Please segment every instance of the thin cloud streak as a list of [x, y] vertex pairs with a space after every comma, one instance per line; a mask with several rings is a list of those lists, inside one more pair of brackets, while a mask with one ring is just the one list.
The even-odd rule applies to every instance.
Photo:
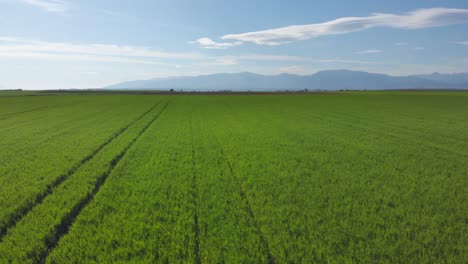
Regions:
[[222, 43], [216, 42], [209, 38], [200, 38], [190, 43], [198, 43], [202, 48], [211, 49], [224, 49], [232, 47], [241, 45], [243, 43], [241, 42], [235, 42], [231, 43], [225, 42], [227, 43]]
[[[31, 53], [38, 52], [44, 53], [59, 54], [59, 53], [67, 55], [78, 54], [83, 54], [105, 56], [132, 57], [160, 58], [181, 59], [185, 59], [194, 60], [199, 59], [203, 56], [197, 53], [173, 53], [156, 51], [145, 47], [131, 46], [125, 46], [109, 44], [77, 44], [71, 43], [49, 42], [30, 40], [20, 38], [4, 37], [0, 37], [0, 51], [5, 53], [10, 52], [27, 52]], [[2, 42], [6, 42], [8, 44], [2, 44]]]
[[271, 45], [271, 46], [284, 44], [296, 41], [305, 40], [322, 36], [331, 35], [343, 34], [365, 30], [378, 27], [385, 27], [401, 29], [418, 29], [436, 27], [457, 24], [468, 23], [468, 9], [440, 8], [431, 8], [427, 9], [421, 9], [402, 14], [397, 14], [375, 13], [365, 17], [344, 17], [322, 23], [302, 25], [296, 25], [266, 30], [236, 34], [228, 34], [221, 37], [221, 39], [242, 42], [249, 42], [261, 45]]
[[308, 68], [301, 65], [294, 65], [290, 66], [280, 67], [279, 70], [282, 73], [292, 74], [301, 75], [309, 75], [314, 73], [318, 71], [315, 69]]
[[82, 44], [40, 41], [21, 38], [4, 36], [0, 38], [0, 56], [11, 58], [26, 58], [48, 60], [78, 60], [82, 61], [86, 60], [106, 62], [134, 63], [149, 64], [163, 64], [153, 60], [158, 59], [166, 59], [188, 61], [203, 61], [220, 65], [232, 65], [237, 64], [241, 61], [256, 61], [260, 62], [277, 61], [324, 63], [363, 64], [377, 64], [374, 62], [370, 62], [355, 60], [346, 60], [337, 58], [325, 59], [317, 59], [298, 56], [263, 54], [247, 54], [228, 56], [230, 55], [212, 57], [197, 53], [173, 53], [156, 51], [148, 47], [130, 46], [125, 46], [110, 44]]
[[285, 61], [300, 62], [323, 63], [333, 63], [354, 64], [379, 64], [381, 63], [367, 61], [355, 60], [349, 60], [337, 58], [327, 59], [316, 59], [307, 57], [280, 55], [255, 54], [245, 54], [247, 55], [229, 56], [223, 56], [223, 58], [230, 58], [235, 59], [241, 61], [241, 60], [252, 61]]
[[371, 49], [369, 50], [365, 50], [356, 52], [356, 54], [372, 54], [381, 53], [384, 51], [376, 49]]
[[84, 55], [58, 54], [51, 53], [31, 52], [6, 52], [0, 51], [0, 58], [25, 59], [35, 59], [53, 61], [90, 61], [101, 62], [124, 63], [140, 64], [155, 65], [166, 65], [168, 64], [152, 61], [118, 57], [108, 56]]
[[238, 60], [260, 61], [304, 61], [308, 59], [304, 57], [295, 56], [283, 55], [279, 55], [259, 54], [244, 54], [246, 55], [227, 56], [223, 56], [223, 58], [232, 58]]
[[44, 10], [44, 11], [56, 13], [63, 13], [67, 11], [68, 9], [68, 3], [64, 1], [60, 0], [22, 0], [20, 1], [24, 3], [35, 7], [38, 7]]

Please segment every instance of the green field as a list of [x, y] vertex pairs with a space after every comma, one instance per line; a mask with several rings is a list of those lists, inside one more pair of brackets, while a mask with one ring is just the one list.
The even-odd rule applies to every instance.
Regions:
[[318, 263], [467, 263], [468, 252], [468, 92], [352, 92], [270, 95], [196, 95], [50, 94], [14, 92], [1, 92], [0, 97], [0, 263]]

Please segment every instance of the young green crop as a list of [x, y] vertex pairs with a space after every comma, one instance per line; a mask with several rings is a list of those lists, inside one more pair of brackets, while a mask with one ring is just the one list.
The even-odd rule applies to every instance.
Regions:
[[162, 108], [156, 104], [134, 121], [120, 134], [106, 145], [67, 179], [61, 184], [54, 188], [44, 200], [33, 208], [14, 226], [10, 228], [0, 244], [0, 251], [5, 253], [0, 256], [0, 260], [6, 262], [41, 262], [60, 239], [68, 230], [70, 224], [96, 193], [112, 171], [114, 166], [125, 153], [135, 140], [137, 140], [144, 129], [152, 124], [159, 115]]
[[[156, 122], [142, 130], [151, 119], [149, 115], [120, 135], [66, 179], [10, 229], [0, 244], [4, 262], [35, 262], [34, 255], [49, 263], [124, 262], [152, 263], [171, 262], [202, 263], [317, 263], [330, 262], [439, 263], [462, 263], [468, 258], [466, 246], [467, 230], [468, 124], [468, 92], [344, 92], [306, 95], [224, 96], [80, 95], [0, 98], [5, 104], [0, 106], [0, 131], [5, 137], [0, 140], [0, 160], [8, 166], [0, 168], [3, 208], [15, 211], [15, 203], [29, 200], [14, 193], [33, 196], [107, 138], [158, 101], [170, 102]], [[65, 219], [66, 229], [50, 244], [46, 243]], [[67, 215], [85, 197], [87, 202], [67, 221]], [[57, 166], [46, 179], [42, 174], [52, 164]], [[20, 167], [27, 153], [31, 154], [25, 171]], [[28, 184], [42, 186], [31, 191]], [[99, 182], [101, 173], [106, 174], [105, 181]], [[58, 154], [43, 155], [56, 149]]]
[[[61, 263], [70, 259], [75, 259], [79, 262], [88, 262], [93, 261], [110, 263], [119, 261], [141, 263], [168, 262], [193, 262], [195, 258], [194, 247], [192, 188], [191, 181], [192, 173], [190, 132], [185, 113], [174, 102], [169, 102], [168, 107], [155, 124], [148, 129], [122, 159], [94, 199], [76, 220], [68, 235], [64, 236], [57, 247], [46, 260], [50, 263]], [[108, 254], [110, 248], [113, 254]]]
[[[0, 132], [2, 136], [0, 143], [0, 194], [0, 237], [4, 235], [8, 227], [12, 225], [18, 220], [39, 201], [55, 186], [75, 170], [99, 148], [103, 142], [110, 138], [140, 113], [151, 106], [151, 101], [144, 99], [133, 100], [129, 99], [126, 103], [122, 103], [119, 97], [109, 98], [100, 96], [84, 97], [67, 97], [57, 96], [49, 97], [39, 96], [34, 98], [28, 97], [0, 98], [1, 101], [16, 102], [25, 110], [15, 109], [15, 115], [9, 115], [7, 119], [0, 120]], [[28, 111], [32, 109], [41, 109], [37, 111]]]

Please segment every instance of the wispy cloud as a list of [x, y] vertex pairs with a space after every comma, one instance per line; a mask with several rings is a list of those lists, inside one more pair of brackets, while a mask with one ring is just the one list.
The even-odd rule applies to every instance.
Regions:
[[215, 64], [220, 65], [234, 65], [238, 64], [238, 60], [234, 58], [220, 58], [216, 60]]
[[60, 0], [19, 0], [22, 2], [26, 4], [40, 8], [48, 12], [51, 12], [62, 13], [67, 11], [69, 7], [68, 6], [68, 2]]
[[409, 43], [403, 42], [398, 42], [400, 43], [395, 43], [395, 45], [400, 46], [405, 46], [409, 45]]
[[419, 46], [414, 48], [416, 50], [423, 50], [426, 48]]
[[224, 49], [232, 47], [241, 45], [243, 43], [241, 42], [231, 42], [233, 43], [226, 42], [222, 43], [216, 42], [209, 38], [200, 38], [190, 43], [195, 43], [199, 44], [202, 48], [211, 49]]
[[436, 27], [464, 23], [468, 23], [468, 9], [433, 8], [421, 9], [406, 13], [400, 14], [375, 13], [365, 17], [344, 17], [322, 23], [302, 25], [295, 25], [267, 30], [235, 34], [228, 34], [221, 37], [224, 40], [230, 40], [240, 42], [249, 42], [261, 45], [277, 45], [329, 35], [344, 34], [379, 27], [386, 27], [402, 29], [416, 29]]
[[358, 54], [371, 54], [380, 53], [384, 52], [382, 50], [374, 49], [368, 49], [370, 50], [366, 50], [355, 52]]
[[250, 61], [281, 61], [298, 62], [321, 63], [330, 63], [351, 64], [379, 64], [379, 63], [367, 61], [357, 60], [349, 60], [337, 58], [325, 59], [314, 58], [298, 56], [281, 55], [259, 54], [243, 54], [245, 55], [227, 56], [223, 56], [223, 58], [230, 58], [235, 59], [241, 61], [241, 60]]
[[230, 58], [238, 60], [259, 61], [304, 61], [308, 59], [308, 58], [297, 56], [281, 55], [261, 54], [243, 54], [245, 55], [227, 56], [223, 56], [223, 58]]
[[322, 63], [331, 63], [350, 64], [356, 64], [369, 65], [373, 65], [382, 64], [378, 62], [365, 61], [357, 60], [350, 60], [342, 59], [336, 58], [338, 59], [324, 59], [314, 60], [310, 60], [311, 62]]
[[290, 66], [280, 67], [279, 70], [282, 73], [294, 74], [301, 75], [306, 75], [314, 73], [318, 71], [315, 69], [311, 69], [302, 65], [294, 65]]
[[124, 63], [140, 64], [157, 65], [163, 65], [164, 63], [153, 61], [137, 59], [109, 56], [84, 55], [68, 54], [41, 53], [33, 52], [6, 52], [0, 51], [0, 58], [28, 59], [36, 59], [52, 61], [88, 61], [101, 62]]
[[463, 41], [459, 42], [455, 42], [458, 44], [464, 45], [468, 45], [468, 41]]
[[195, 53], [174, 53], [157, 51], [146, 47], [132, 46], [125, 46], [109, 44], [83, 44], [39, 41], [8, 37], [0, 37], [0, 57], [41, 59], [60, 60], [89, 60], [98, 61], [121, 62], [133, 63], [160, 64], [159, 62], [155, 62], [154, 59], [171, 59], [194, 60], [201, 59], [202, 55]]
[[79, 74], [86, 75], [97, 75], [101, 73], [94, 71], [82, 71], [84, 72], [79, 72]]

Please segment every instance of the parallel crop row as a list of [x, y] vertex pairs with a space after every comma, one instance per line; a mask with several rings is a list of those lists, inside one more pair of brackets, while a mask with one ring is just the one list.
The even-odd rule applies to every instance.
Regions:
[[233, 172], [228, 160], [211, 128], [211, 113], [205, 111], [192, 102], [191, 110], [193, 117], [193, 132], [195, 151], [195, 168], [194, 172], [197, 176], [198, 204], [199, 245], [201, 263], [265, 263], [273, 261], [264, 237], [256, 225], [256, 221], [252, 214], [249, 203], [244, 195], [243, 191], [239, 185], [237, 177]]
[[47, 259], [48, 263], [62, 263], [72, 259], [80, 263], [93, 262], [109, 263], [118, 262], [152, 263], [157, 262], [194, 262], [196, 258], [194, 250], [195, 244], [193, 225], [192, 154], [188, 116], [184, 110], [183, 104], [171, 103], [162, 116], [158, 119], [158, 123], [149, 128], [121, 160], [99, 192], [77, 218], [67, 235], [63, 237]]
[[[73, 98], [44, 97], [36, 98], [37, 104], [42, 106], [47, 103], [59, 105], [44, 110], [25, 113], [0, 121], [0, 165], [0, 236], [4, 235], [7, 228], [23, 216], [28, 210], [41, 201], [50, 190], [70, 174], [98, 150], [102, 144], [114, 136], [124, 127], [153, 105], [154, 101], [139, 99], [122, 104], [117, 98], [103, 98], [98, 96], [86, 98], [79, 97]], [[10, 100], [16, 101], [21, 99], [14, 98]]]
[[[401, 142], [388, 131], [373, 132], [380, 124], [368, 123], [369, 128], [354, 125], [344, 116], [340, 119], [323, 111], [315, 115], [314, 106], [300, 107], [301, 99], [294, 104], [284, 104], [276, 109], [258, 103], [254, 108], [228, 106], [219, 100], [212, 105], [217, 111], [212, 116], [217, 122], [211, 124], [231, 158], [234, 170], [242, 177], [246, 193], [252, 202], [252, 208], [270, 243], [272, 251], [280, 261], [290, 262], [377, 261], [426, 261], [441, 260], [460, 261], [463, 257], [462, 232], [456, 231], [465, 229], [463, 222], [463, 185], [455, 184], [467, 176], [466, 161], [443, 149], [434, 149], [430, 142], [416, 144], [411, 141]], [[417, 140], [417, 132], [415, 136], [408, 135], [404, 138]], [[356, 113], [365, 116], [365, 111]]]
[[93, 198], [119, 161], [133, 144], [159, 116], [164, 109], [160, 106], [152, 109], [133, 122], [115, 138], [107, 143], [86, 162], [82, 164], [79, 168], [49, 194], [11, 229], [10, 228], [0, 244], [0, 251], [5, 253], [0, 258], [6, 262], [43, 262], [51, 249], [55, 247], [61, 237], [67, 233], [75, 218], [81, 211]]
[[[31, 154], [23, 172], [19, 164], [24, 157], [9, 157], [6, 151], [0, 151], [0, 161], [8, 165], [0, 168], [0, 224], [9, 227], [0, 244], [0, 262], [23, 263], [244, 263], [465, 263], [468, 228], [466, 218], [468, 163], [468, 93], [432, 93], [370, 92], [308, 95], [242, 96], [171, 96], [170, 104], [162, 104], [139, 118], [154, 102], [168, 99], [157, 96], [68, 96], [65, 104], [54, 98], [15, 99], [23, 102], [17, 107], [0, 107], [0, 113], [12, 113], [52, 105], [47, 109], [16, 114], [0, 121], [1, 147], [12, 153]], [[31, 205], [12, 222], [7, 222], [10, 216], [25, 204]], [[60, 154], [43, 157], [37, 156], [54, 150]], [[117, 102], [124, 102], [118, 110], [109, 108]], [[50, 123], [45, 123], [42, 112], [49, 113]], [[31, 139], [27, 142], [14, 143], [19, 139]], [[26, 103], [37, 100], [37, 106]], [[82, 114], [73, 113], [85, 107]], [[93, 142], [83, 142], [87, 136]]]

